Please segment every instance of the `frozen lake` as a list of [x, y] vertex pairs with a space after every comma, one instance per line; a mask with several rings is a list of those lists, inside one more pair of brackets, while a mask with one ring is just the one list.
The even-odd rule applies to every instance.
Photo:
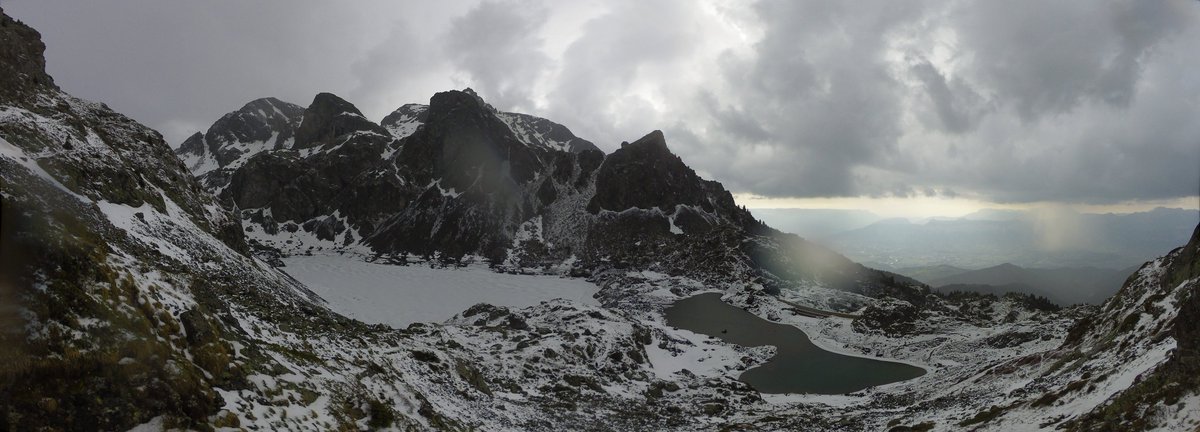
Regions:
[[592, 296], [599, 288], [582, 279], [570, 279], [553, 276], [536, 276], [495, 273], [482, 266], [472, 266], [456, 269], [432, 269], [425, 265], [404, 266], [368, 263], [354, 258], [337, 256], [297, 256], [282, 259], [286, 265], [283, 270], [304, 284], [327, 301], [331, 309], [346, 316], [368, 323], [380, 323], [400, 328], [416, 322], [441, 322], [478, 303], [518, 308], [534, 305], [546, 300], [561, 298], [585, 304], [599, 305]]

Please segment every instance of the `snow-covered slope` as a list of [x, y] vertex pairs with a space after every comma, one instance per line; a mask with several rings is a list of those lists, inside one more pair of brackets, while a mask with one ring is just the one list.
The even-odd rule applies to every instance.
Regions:
[[387, 129], [393, 136], [399, 139], [405, 138], [415, 132], [417, 128], [425, 122], [428, 105], [416, 104], [405, 104], [398, 108], [387, 116], [381, 121], [381, 125]]
[[525, 114], [500, 112], [496, 115], [508, 125], [518, 139], [530, 146], [549, 150], [576, 153], [587, 151], [600, 151], [597, 147], [591, 142], [575, 136], [564, 126], [545, 119]]
[[1111, 299], [1105, 302], [1098, 312], [1075, 322], [1062, 346], [1055, 350], [1039, 353], [1036, 362], [1031, 356], [998, 366], [1011, 368], [1014, 363], [1024, 363], [1041, 372], [1027, 382], [1022, 393], [996, 403], [997, 412], [987, 426], [1001, 431], [1015, 424], [1031, 424], [1085, 430], [1104, 429], [1137, 430], [1157, 427], [1169, 430], [1193, 429], [1200, 425], [1200, 413], [1192, 401], [1200, 390], [1200, 350], [1200, 335], [1197, 331], [1200, 314], [1200, 232], [1199, 225], [1188, 244], [1142, 266]]

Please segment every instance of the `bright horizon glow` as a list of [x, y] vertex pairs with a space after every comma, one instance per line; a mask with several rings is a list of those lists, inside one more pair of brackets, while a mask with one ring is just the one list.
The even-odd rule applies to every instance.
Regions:
[[735, 201], [749, 209], [807, 209], [862, 210], [887, 218], [898, 217], [917, 219], [936, 217], [961, 217], [982, 210], [990, 209], [1005, 210], [1030, 210], [1051, 208], [1072, 210], [1081, 213], [1132, 213], [1148, 211], [1158, 207], [1177, 208], [1200, 211], [1200, 196], [1158, 200], [1140, 200], [1101, 205], [1097, 204], [1067, 204], [1054, 202], [998, 203], [966, 198], [928, 197], [840, 197], [818, 198], [773, 198], [744, 193], [734, 194]]

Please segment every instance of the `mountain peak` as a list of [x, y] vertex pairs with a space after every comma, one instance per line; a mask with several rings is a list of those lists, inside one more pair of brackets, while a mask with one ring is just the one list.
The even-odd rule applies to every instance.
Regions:
[[211, 141], [217, 141], [217, 137], [223, 134], [234, 134], [228, 139], [235, 139], [239, 141], [263, 141], [269, 138], [273, 132], [277, 132], [288, 124], [298, 122], [305, 108], [271, 97], [265, 97], [250, 101], [237, 110], [223, 116], [209, 128], [206, 137]]
[[632, 143], [622, 142], [621, 148], [628, 148], [637, 151], [651, 151], [656, 153], [669, 154], [673, 154], [667, 147], [665, 137], [661, 130], [655, 130], [642, 137]]
[[10, 17], [0, 8], [0, 53], [6, 61], [0, 63], [0, 99], [17, 99], [43, 88], [56, 88], [53, 80], [45, 71], [44, 45], [39, 32], [21, 22]]
[[272, 97], [262, 97], [248, 102], [236, 112], [261, 112], [265, 113], [269, 110], [291, 111], [294, 110], [298, 112], [304, 108], [294, 104]]
[[362, 114], [353, 104], [334, 94], [326, 92], [321, 92], [316, 95], [307, 109], [311, 111], [318, 111], [334, 113], [349, 113], [356, 114], [361, 116]]
[[316, 95], [312, 103], [305, 109], [301, 123], [296, 132], [296, 139], [294, 148], [299, 149], [312, 147], [324, 144], [340, 136], [357, 131], [369, 131], [383, 135], [389, 135], [383, 127], [367, 120], [353, 104], [331, 93], [323, 92]]
[[223, 185], [228, 181], [228, 173], [208, 174], [225, 168], [235, 169], [254, 155], [263, 151], [290, 147], [297, 127], [304, 112], [304, 108], [272, 97], [265, 97], [250, 101], [237, 110], [223, 115], [204, 132], [198, 132], [187, 138], [175, 152], [195, 176], [206, 176], [203, 180], [206, 184]]
[[733, 208], [732, 196], [717, 183], [703, 180], [676, 155], [667, 148], [664, 135], [661, 131], [656, 130], [631, 143], [623, 143], [619, 149], [607, 156], [597, 175], [597, 187], [595, 195], [588, 205], [587, 210], [594, 213], [602, 210], [621, 211], [630, 208], [657, 209], [673, 212], [677, 205], [688, 205], [700, 207], [705, 211], [713, 211], [715, 205]]
[[415, 129], [417, 122], [426, 126], [409, 138], [401, 154], [404, 163], [416, 172], [443, 177], [447, 186], [464, 189], [484, 178], [490, 178], [491, 187], [510, 180], [518, 184], [532, 180], [541, 168], [541, 162], [528, 145], [518, 140], [509, 126], [498, 117], [497, 111], [468, 89], [463, 91], [454, 90], [437, 93], [431, 97], [429, 106], [423, 113], [423, 119], [412, 118], [410, 125]]
[[430, 100], [429, 106], [431, 114], [443, 112], [457, 108], [466, 108], [491, 113], [497, 113], [496, 109], [486, 102], [477, 94], [472, 90], [468, 88], [461, 91], [457, 90], [452, 90], [436, 93]]

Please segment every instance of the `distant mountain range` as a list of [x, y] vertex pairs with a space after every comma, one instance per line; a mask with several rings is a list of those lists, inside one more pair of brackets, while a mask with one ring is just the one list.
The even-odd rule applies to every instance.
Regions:
[[940, 292], [965, 291], [1000, 295], [1011, 292], [1024, 293], [1044, 297], [1059, 305], [1067, 305], [1083, 303], [1099, 304], [1116, 292], [1130, 275], [1136, 271], [1137, 267], [1116, 270], [1088, 267], [1047, 269], [1025, 268], [1008, 263], [977, 270], [969, 270], [945, 265], [899, 269], [897, 272], [929, 284]]
[[915, 222], [904, 219], [883, 219], [869, 212], [840, 210], [756, 209], [753, 214], [768, 224], [829, 246], [852, 259], [877, 268], [888, 270], [945, 265], [969, 269], [978, 269], [1008, 263], [1027, 268], [1093, 267], [1116, 270], [1132, 267], [1169, 251], [1188, 238], [1192, 230], [1200, 220], [1197, 210], [1157, 208], [1147, 212], [1124, 214], [1085, 214], [1063, 211], [985, 210], [956, 219], [937, 219]]

